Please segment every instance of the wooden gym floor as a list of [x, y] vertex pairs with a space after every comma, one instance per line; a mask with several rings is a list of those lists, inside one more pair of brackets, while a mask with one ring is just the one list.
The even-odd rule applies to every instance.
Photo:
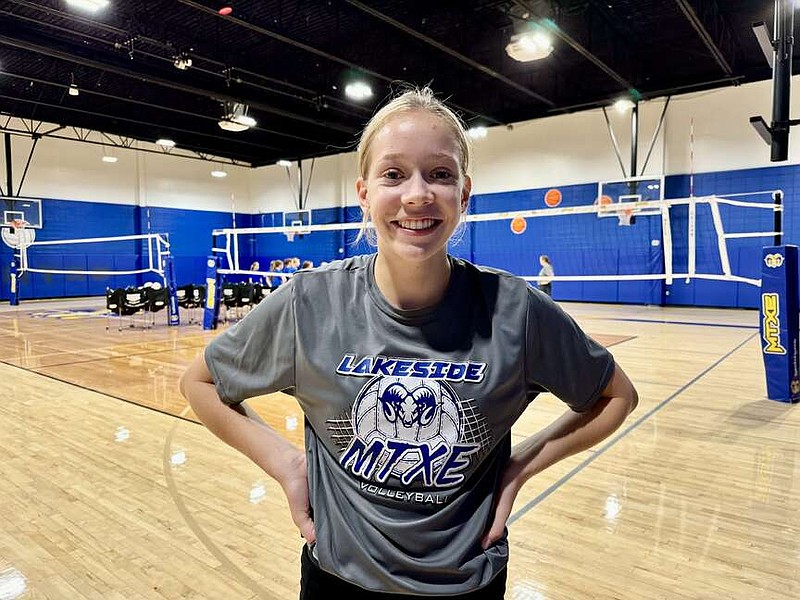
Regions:
[[[167, 328], [162, 315], [152, 330], [105, 318], [99, 299], [0, 306], [0, 598], [107, 599], [292, 599], [298, 596], [300, 538], [292, 524], [279, 486], [197, 424], [177, 388], [183, 368], [217, 332], [204, 332], [197, 323]], [[510, 523], [511, 559], [507, 598], [511, 600], [650, 599], [795, 599], [800, 591], [800, 407], [766, 400], [756, 311], [563, 304], [589, 332], [609, 347], [640, 390], [640, 406], [621, 430], [600, 446], [560, 463], [529, 482], [519, 495]], [[302, 441], [302, 415], [292, 399], [281, 394], [252, 400], [264, 419], [299, 445]], [[534, 402], [513, 430], [517, 442], [557, 417], [563, 407], [548, 394]]]

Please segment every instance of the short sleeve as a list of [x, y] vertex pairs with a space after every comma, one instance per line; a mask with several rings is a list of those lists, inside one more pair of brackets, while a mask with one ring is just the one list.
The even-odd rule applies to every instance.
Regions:
[[205, 350], [204, 357], [220, 397], [226, 404], [240, 403], [248, 398], [278, 391], [294, 386], [295, 372], [295, 320], [293, 302], [293, 286], [291, 280], [266, 297], [245, 317], [212, 340]]
[[586, 411], [597, 401], [613, 375], [615, 362], [610, 352], [584, 332], [570, 315], [548, 297], [535, 289], [529, 288], [528, 295], [527, 332], [525, 365], [526, 373], [526, 384], [531, 390], [547, 389], [577, 412]]

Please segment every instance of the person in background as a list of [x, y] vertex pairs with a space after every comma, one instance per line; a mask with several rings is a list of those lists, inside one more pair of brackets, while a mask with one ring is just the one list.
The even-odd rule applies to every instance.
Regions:
[[278, 259], [273, 259], [270, 264], [270, 272], [274, 274], [268, 280], [270, 288], [274, 290], [282, 284], [285, 278], [276, 274], [282, 273], [284, 268], [284, 264], [282, 260]]
[[538, 285], [539, 289], [552, 298], [552, 279], [555, 274], [550, 258], [546, 255], [543, 254], [539, 256], [539, 262], [541, 266], [538, 276], [539, 276]]

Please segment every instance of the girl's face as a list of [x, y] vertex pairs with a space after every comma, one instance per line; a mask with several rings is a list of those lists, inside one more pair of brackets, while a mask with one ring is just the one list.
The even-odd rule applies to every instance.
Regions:
[[455, 136], [441, 119], [425, 111], [410, 111], [393, 117], [376, 134], [369, 149], [369, 170], [365, 177], [357, 180], [356, 187], [362, 209], [368, 211], [376, 231], [379, 251], [388, 260], [401, 260], [422, 262], [446, 253], [446, 245], [468, 203], [471, 181], [461, 175], [460, 154]]

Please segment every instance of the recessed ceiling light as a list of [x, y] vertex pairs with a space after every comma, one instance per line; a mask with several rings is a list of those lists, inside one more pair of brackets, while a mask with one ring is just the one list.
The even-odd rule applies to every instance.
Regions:
[[108, 6], [110, 0], [66, 0], [67, 5], [71, 6], [78, 9], [93, 13]]
[[372, 97], [373, 93], [371, 87], [366, 83], [362, 81], [356, 81], [346, 85], [345, 90], [345, 95], [352, 100], [362, 101]]
[[161, 138], [155, 141], [155, 143], [160, 146], [167, 148], [171, 148], [175, 146], [177, 144], [173, 140], [165, 138]]

